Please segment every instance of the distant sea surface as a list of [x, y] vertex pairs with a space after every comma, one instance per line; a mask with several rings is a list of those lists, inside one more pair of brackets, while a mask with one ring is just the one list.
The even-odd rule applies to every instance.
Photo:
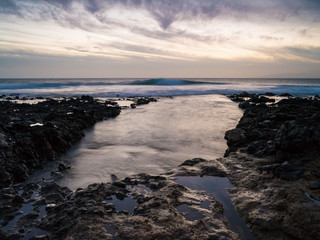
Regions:
[[125, 78], [113, 79], [109, 78], [101, 79], [90, 78], [58, 79], [42, 79], [0, 79], [0, 94], [28, 96], [42, 96], [46, 97], [69, 96], [90, 95], [96, 97], [118, 97], [141, 96], [174, 96], [193, 95], [216, 94], [231, 94], [246, 91], [250, 93], [263, 93], [267, 92], [280, 93], [289, 93], [295, 96], [306, 96], [320, 94], [320, 79], [274, 79], [252, 78], [248, 79], [240, 78], [229, 78], [219, 79], [221, 78], [199, 79], [179, 79], [175, 78], [171, 79], [164, 78], [150, 79]]

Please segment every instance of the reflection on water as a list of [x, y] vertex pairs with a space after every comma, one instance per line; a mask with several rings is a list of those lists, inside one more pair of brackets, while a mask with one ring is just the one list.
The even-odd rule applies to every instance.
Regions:
[[73, 189], [84, 187], [93, 182], [104, 182], [111, 181], [111, 173], [121, 178], [134, 174], [144, 172], [152, 174], [157, 174], [165, 172], [186, 160], [196, 157], [211, 159], [222, 156], [227, 147], [224, 138], [225, 131], [235, 127], [242, 114], [235, 103], [231, 102], [227, 97], [219, 95], [204, 95], [200, 96], [184, 96], [172, 98], [163, 98], [158, 102], [140, 106], [135, 109], [123, 110], [117, 118], [98, 123], [91, 130], [87, 131], [85, 138], [62, 159], [69, 161], [73, 168], [60, 183]]
[[227, 188], [233, 188], [234, 186], [229, 182], [228, 178], [224, 177], [202, 176], [204, 177], [196, 176], [179, 176], [175, 181], [180, 184], [189, 188], [197, 190], [202, 190], [206, 191], [206, 193], [210, 195], [223, 204], [224, 208], [224, 214], [228, 221], [230, 225], [230, 229], [238, 233], [242, 240], [254, 240], [256, 239], [247, 226], [244, 220], [240, 216], [236, 210], [227, 192]]
[[182, 204], [176, 207], [176, 209], [180, 212], [184, 214], [184, 217], [186, 220], [193, 221], [202, 219], [206, 216], [203, 214], [198, 210], [194, 208], [192, 208], [188, 205], [186, 204]]
[[126, 211], [130, 213], [133, 213], [135, 208], [137, 204], [135, 200], [130, 197], [126, 197], [123, 199], [118, 199], [115, 195], [114, 197], [113, 195], [111, 200], [106, 200], [106, 203], [113, 203], [115, 207], [116, 211], [120, 212], [121, 211]]

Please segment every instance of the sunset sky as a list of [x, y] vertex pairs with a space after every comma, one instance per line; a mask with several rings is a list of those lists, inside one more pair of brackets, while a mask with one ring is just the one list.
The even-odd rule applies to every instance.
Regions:
[[306, 77], [320, 78], [320, 0], [152, 0], [0, 0], [0, 78], [15, 77], [177, 77]]

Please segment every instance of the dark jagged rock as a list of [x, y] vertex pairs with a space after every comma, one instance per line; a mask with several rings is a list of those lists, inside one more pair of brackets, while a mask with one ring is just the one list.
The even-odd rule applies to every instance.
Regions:
[[296, 180], [303, 176], [304, 170], [303, 165], [285, 162], [275, 169], [275, 175], [280, 178], [286, 180]]
[[310, 171], [312, 172], [310, 173], [318, 178], [320, 178], [320, 172], [319, 171], [314, 169], [315, 170]]
[[271, 92], [266, 92], [264, 95], [271, 97], [275, 96], [277, 95]]
[[244, 93], [236, 94], [229, 96], [230, 99], [235, 102], [239, 102], [239, 108], [244, 109], [250, 108], [250, 107], [255, 105], [256, 104], [260, 104], [260, 106], [264, 106], [265, 103], [274, 103], [276, 99], [270, 98], [267, 97], [274, 97], [275, 95], [275, 94], [268, 92], [263, 95], [255, 94], [250, 94], [246, 92], [242, 92]]
[[[262, 106], [257, 100], [252, 101], [252, 96], [248, 97], [238, 106], [244, 108], [244, 113], [236, 128], [227, 132], [225, 136], [228, 146], [225, 157], [222, 161], [228, 170], [228, 176], [230, 180], [236, 187], [230, 191], [233, 202], [240, 213], [251, 227], [258, 239], [320, 239], [320, 208], [319, 204], [320, 196], [318, 185], [320, 165], [320, 102], [318, 98], [293, 98], [287, 94], [283, 94], [282, 97], [289, 97], [278, 102]], [[239, 99], [241, 96], [233, 95], [230, 99]]]
[[250, 107], [251, 105], [252, 104], [248, 101], [243, 101], [241, 102], [240, 102], [238, 106], [240, 107], [238, 108], [245, 109], [246, 109]]
[[200, 158], [195, 158], [193, 159], [184, 161], [180, 166], [194, 166], [194, 165], [199, 163], [202, 162], [206, 162], [207, 160]]
[[317, 183], [313, 183], [310, 187], [311, 190], [320, 190], [320, 182], [315, 182]]
[[157, 99], [156, 98], [148, 97], [145, 97], [141, 98], [134, 98], [135, 104], [138, 105], [149, 104], [151, 102], [157, 102]]
[[[236, 129], [226, 132], [229, 149], [226, 154], [226, 158], [208, 161], [198, 158], [186, 161], [166, 175], [183, 176], [203, 175], [228, 176], [236, 188], [230, 190], [234, 204], [259, 239], [319, 239], [320, 208], [316, 202], [320, 200], [319, 187], [319, 137], [317, 130], [319, 126], [319, 99], [291, 99], [268, 105], [271, 101], [252, 94], [244, 93], [233, 98], [243, 103], [244, 115]], [[30, 213], [22, 215], [14, 232], [6, 233], [0, 231], [0, 239], [16, 239], [23, 238], [28, 228], [39, 228], [48, 232], [35, 238], [42, 239], [239, 239], [239, 237], [228, 228], [228, 224], [223, 215], [223, 206], [218, 202], [204, 193], [188, 189], [163, 176], [152, 176], [145, 174], [134, 175], [121, 181], [113, 176], [113, 183], [101, 184], [92, 184], [87, 187], [73, 192], [52, 182], [31, 183], [26, 185], [16, 185], [0, 189], [1, 224], [5, 226], [19, 214], [19, 210], [23, 204], [32, 204], [33, 208]], [[28, 130], [30, 124], [39, 123], [36, 115], [32, 123], [23, 123], [24, 117], [17, 116], [16, 120], [9, 119], [11, 130], [0, 124], [0, 146], [12, 146], [6, 133], [10, 130], [14, 133]], [[49, 113], [44, 124], [31, 127], [40, 131], [44, 125], [54, 128], [69, 122], [64, 118], [63, 123], [59, 123], [62, 113], [58, 111]], [[182, 204], [201, 212], [202, 219], [193, 221], [187, 220], [185, 213], [177, 211]], [[53, 145], [63, 132], [56, 135], [54, 130], [43, 138], [36, 135], [34, 139], [40, 138], [39, 143], [51, 137], [53, 141], [43, 148], [64, 149], [64, 144]], [[116, 204], [121, 201], [133, 202], [133, 210]], [[98, 114], [79, 109], [78, 114], [83, 115], [98, 116]], [[83, 96], [80, 101], [94, 103], [91, 97]], [[208, 201], [211, 205], [205, 209], [201, 207], [201, 201]], [[30, 166], [23, 161], [21, 172]], [[40, 208], [46, 211], [46, 215], [41, 215]], [[7, 115], [0, 115], [0, 119], [7, 119]], [[3, 179], [11, 177], [4, 173]], [[67, 168], [62, 165], [60, 171]], [[32, 152], [25, 155], [34, 156]]]
[[275, 161], [281, 162], [288, 160], [292, 157], [300, 155], [306, 156], [320, 153], [320, 101], [307, 99], [295, 98], [281, 100], [280, 102], [265, 107], [255, 104], [251, 104], [246, 109], [243, 116], [235, 129], [227, 131], [225, 136], [229, 149], [228, 153], [234, 152], [240, 148], [247, 147], [241, 150], [257, 156], [262, 157], [273, 156]]
[[61, 162], [58, 167], [59, 172], [60, 171], [63, 171], [71, 168], [70, 167], [68, 164], [67, 164], [63, 162]]
[[256, 95], [252, 95], [250, 101], [254, 103], [261, 103], [272, 102], [276, 102], [274, 101], [276, 100], [272, 99], [262, 96]]
[[132, 109], [136, 108], [136, 104], [130, 104], [130, 106]]
[[[8, 233], [0, 231], [1, 239], [15, 239], [26, 238], [29, 231], [36, 236], [30, 238], [41, 239], [113, 239], [114, 237], [128, 239], [209, 239], [230, 239], [238, 239], [237, 234], [231, 231], [223, 215], [223, 206], [211, 197], [205, 196], [202, 192], [192, 191], [163, 176], [153, 176], [145, 174], [139, 174], [114, 183], [98, 184], [92, 184], [85, 188], [73, 192], [54, 183], [41, 181], [36, 188], [34, 183], [2, 189], [10, 199], [23, 188], [36, 191], [37, 201], [34, 202], [33, 197], [29, 196], [24, 199], [27, 203], [32, 203], [33, 208], [19, 216], [12, 208], [8, 214], [1, 215], [1, 219], [7, 221], [16, 220], [16, 224]], [[187, 204], [201, 213], [202, 219], [191, 221], [184, 217], [185, 213], [179, 211], [177, 207], [182, 204]], [[131, 210], [124, 204], [117, 204], [128, 199], [135, 204]], [[202, 201], [210, 202], [210, 209], [201, 205]], [[45, 214], [39, 210], [45, 207]]]
[[60, 100], [55, 100], [51, 99], [35, 104], [18, 104], [8, 101], [0, 101], [0, 187], [4, 187], [10, 184], [25, 181], [33, 171], [41, 166], [44, 161], [51, 161], [56, 159], [63, 153], [70, 149], [72, 145], [83, 137], [83, 131], [98, 121], [108, 118], [117, 116], [120, 112], [120, 108], [107, 102], [105, 103], [98, 102], [89, 96], [83, 96], [80, 98], [75, 98]]

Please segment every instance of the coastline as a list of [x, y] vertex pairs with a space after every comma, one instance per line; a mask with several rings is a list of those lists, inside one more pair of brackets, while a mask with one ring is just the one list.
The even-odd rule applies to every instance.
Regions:
[[244, 109], [244, 114], [236, 128], [226, 133], [227, 143], [229, 147], [222, 161], [229, 171], [228, 178], [237, 187], [229, 191], [234, 204], [259, 239], [320, 239], [319, 231], [320, 225], [320, 186], [319, 182], [320, 174], [319, 148], [320, 136], [320, 102], [319, 96], [304, 98], [288, 98], [267, 106], [263, 97], [255, 95], [244, 94], [230, 97], [241, 103], [238, 105]]
[[[319, 189], [314, 189], [311, 193], [309, 185], [318, 179], [319, 161], [312, 158], [304, 162], [291, 164], [290, 160], [293, 155], [297, 162], [301, 156], [289, 151], [301, 143], [290, 142], [286, 137], [290, 135], [290, 127], [284, 130], [281, 124], [295, 120], [292, 111], [297, 111], [303, 116], [291, 129], [302, 129], [313, 126], [319, 119], [319, 99], [305, 100], [294, 98], [286, 100], [274, 107], [275, 111], [280, 104], [281, 111], [275, 114], [275, 118], [267, 119], [258, 114], [272, 108], [263, 103], [269, 100], [258, 95], [233, 95], [233, 100], [240, 101], [245, 110], [244, 115], [235, 129], [225, 133], [229, 148], [224, 158], [209, 161], [195, 159], [187, 161], [171, 171], [160, 176], [153, 176], [142, 174], [130, 177], [120, 181], [116, 180], [112, 183], [90, 185], [85, 189], [80, 189], [74, 192], [59, 186], [53, 182], [36, 183], [17, 186], [17, 190], [8, 188], [0, 190], [7, 194], [7, 202], [14, 203], [17, 211], [22, 204], [31, 200], [34, 192], [38, 194], [33, 213], [23, 216], [20, 221], [21, 228], [35, 228], [45, 230], [42, 235], [43, 239], [79, 238], [84, 239], [142, 238], [147, 239], [208, 239], [212, 238], [223, 239], [238, 239], [237, 234], [230, 230], [223, 213], [223, 206], [213, 198], [198, 191], [186, 188], [174, 182], [176, 176], [213, 176], [228, 177], [236, 188], [230, 190], [233, 203], [259, 239], [277, 239], [287, 238], [310, 239], [317, 237], [319, 206], [312, 202], [311, 195], [318, 199]], [[136, 205], [132, 212], [116, 209], [114, 195], [118, 200], [132, 198]], [[185, 204], [201, 213], [201, 218], [193, 221], [187, 221], [185, 212], [180, 212], [178, 207]], [[271, 132], [269, 127], [274, 123], [275, 134], [264, 140], [265, 133], [257, 134], [262, 139], [252, 139], [247, 134], [256, 129]], [[306, 116], [309, 120], [304, 122], [302, 109], [310, 104], [316, 108], [311, 116]], [[276, 144], [270, 146], [269, 140], [278, 137], [281, 152], [277, 153]], [[308, 189], [310, 198], [298, 189]], [[0, 236], [4, 239], [11, 238], [1, 231]], [[309, 216], [313, 216], [313, 222], [307, 222]], [[318, 146], [313, 146], [310, 151], [316, 151]], [[305, 143], [310, 146], [315, 143], [310, 141]], [[274, 231], [276, 236], [270, 235], [269, 231]], [[47, 215], [41, 215], [45, 208]], [[17, 192], [23, 191], [22, 198]], [[289, 153], [290, 159], [284, 159]], [[207, 207], [202, 207], [206, 203]]]
[[[0, 186], [5, 187], [13, 183], [17, 183], [22, 182], [28, 179], [29, 175], [42, 165], [43, 162], [56, 160], [84, 136], [83, 131], [101, 120], [115, 117], [120, 114], [120, 108], [116, 106], [116, 102], [106, 101], [101, 103], [88, 96], [83, 96], [80, 98], [67, 98], [59, 100], [50, 99], [33, 104], [20, 104], [9, 101], [0, 101], [1, 108], [1, 149], [3, 154], [1, 158], [1, 171]], [[12, 101], [12, 98], [7, 99]]]

